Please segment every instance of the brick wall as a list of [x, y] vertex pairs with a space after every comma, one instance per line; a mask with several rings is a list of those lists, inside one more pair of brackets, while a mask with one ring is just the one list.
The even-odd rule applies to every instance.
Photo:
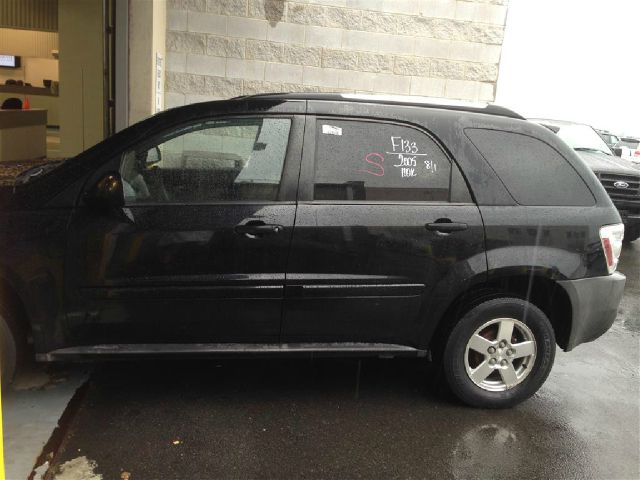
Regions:
[[424, 95], [477, 101], [494, 99], [508, 0], [242, 0], [168, 0], [166, 48], [167, 49], [165, 103], [169, 107], [200, 101], [264, 92], [295, 91], [325, 92], [330, 91]]

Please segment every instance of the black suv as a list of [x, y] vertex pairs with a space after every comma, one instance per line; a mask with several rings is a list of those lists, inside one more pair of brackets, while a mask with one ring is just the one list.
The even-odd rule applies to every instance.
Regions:
[[628, 242], [634, 241], [640, 238], [640, 171], [629, 161], [615, 156], [608, 146], [594, 129], [588, 125], [565, 121], [542, 119], [532, 119], [530, 120], [550, 129], [572, 147], [594, 172], [603, 185], [621, 215], [625, 228], [624, 240]]
[[556, 344], [567, 351], [604, 333], [614, 321], [626, 278], [616, 270], [624, 230], [619, 215], [598, 179], [573, 150], [550, 131], [500, 107], [451, 105], [352, 95], [273, 94], [191, 105], [164, 112], [132, 126], [58, 166], [33, 168], [0, 193], [0, 264], [3, 353], [8, 358], [30, 335], [39, 361], [155, 355], [308, 354], [430, 357], [440, 362], [451, 390], [466, 403], [484, 407], [508, 407], [530, 397], [542, 385], [553, 365]]

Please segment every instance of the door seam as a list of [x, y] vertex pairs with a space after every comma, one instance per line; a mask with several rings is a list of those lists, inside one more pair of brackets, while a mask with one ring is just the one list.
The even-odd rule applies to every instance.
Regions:
[[289, 241], [285, 265], [282, 301], [281, 304], [281, 310], [279, 331], [278, 338], [278, 342], [282, 344], [283, 327], [285, 320], [285, 307], [287, 288], [287, 275], [289, 267], [289, 263], [294, 236], [297, 217], [297, 212], [299, 204], [300, 181], [302, 170], [302, 163], [304, 158], [305, 140], [307, 121], [307, 113], [308, 101], [305, 100], [305, 112], [303, 117], [303, 121], [301, 139], [301, 144], [299, 162], [299, 169], [296, 187], [296, 197], [294, 214], [291, 235]]

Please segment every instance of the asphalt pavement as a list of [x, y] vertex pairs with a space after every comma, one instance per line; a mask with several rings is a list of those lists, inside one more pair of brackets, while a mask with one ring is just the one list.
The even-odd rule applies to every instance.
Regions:
[[640, 379], [639, 375], [640, 329], [640, 241], [624, 248], [619, 269], [629, 278], [616, 323], [604, 336], [569, 353], [558, 352], [554, 368], [544, 387], [530, 400], [510, 410], [491, 411], [466, 408], [439, 387], [433, 368], [418, 360], [293, 359], [202, 361], [151, 361], [103, 364], [96, 366], [65, 429], [65, 434], [49, 475], [58, 479], [105, 479], [316, 478], [617, 478], [640, 478]]

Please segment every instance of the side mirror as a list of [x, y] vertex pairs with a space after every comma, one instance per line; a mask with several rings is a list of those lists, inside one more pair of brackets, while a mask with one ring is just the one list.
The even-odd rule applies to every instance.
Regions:
[[124, 201], [123, 182], [119, 172], [109, 172], [99, 179], [91, 189], [85, 194], [84, 201], [90, 207], [102, 210], [107, 210], [115, 208], [120, 208], [124, 207]]
[[620, 147], [614, 147], [612, 148], [614, 155], [621, 157], [622, 155], [622, 148]]

